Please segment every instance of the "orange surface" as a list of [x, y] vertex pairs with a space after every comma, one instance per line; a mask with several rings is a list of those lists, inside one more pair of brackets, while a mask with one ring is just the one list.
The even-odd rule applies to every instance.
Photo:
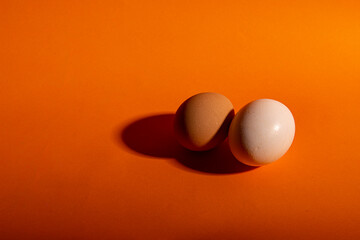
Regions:
[[[5, 1], [0, 4], [0, 239], [360, 239], [360, 126], [360, 1], [98, 1]], [[264, 167], [250, 169], [234, 161], [225, 144], [212, 152], [195, 154], [184, 151], [173, 140], [171, 129], [173, 114], [182, 101], [197, 92], [212, 91], [222, 93], [230, 99], [237, 110], [250, 101], [259, 98], [273, 98], [286, 104], [294, 114], [297, 130], [293, 145], [283, 159]]]

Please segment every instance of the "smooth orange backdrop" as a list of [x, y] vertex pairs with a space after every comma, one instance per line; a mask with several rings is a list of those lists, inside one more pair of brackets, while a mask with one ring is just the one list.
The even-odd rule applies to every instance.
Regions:
[[[360, 1], [178, 1], [3, 1], [0, 7], [0, 239], [360, 239], [360, 126]], [[197, 92], [212, 91], [222, 93], [232, 101], [237, 111], [248, 102], [258, 98], [273, 98], [286, 104], [295, 115], [296, 135], [293, 145], [285, 156], [273, 164], [248, 171], [204, 171], [199, 167], [186, 166], [173, 156], [167, 145], [155, 146], [159, 137], [153, 130], [155, 154], [146, 154], [153, 149], [138, 150], [130, 144], [145, 147], [153, 138], [146, 127], [144, 135], [138, 129], [124, 139], [120, 137], [127, 128], [152, 116], [156, 121], [164, 114], [170, 118], [182, 101]], [[149, 128], [160, 129], [158, 124], [149, 122]]]

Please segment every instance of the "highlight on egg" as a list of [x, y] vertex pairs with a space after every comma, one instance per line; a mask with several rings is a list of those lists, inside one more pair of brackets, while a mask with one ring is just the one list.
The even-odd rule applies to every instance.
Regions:
[[261, 166], [275, 161], [282, 157], [289, 149], [293, 141], [295, 134], [295, 123], [294, 118], [290, 110], [283, 104], [275, 100], [269, 99], [259, 99], [248, 104], [237, 113], [232, 122], [229, 131], [229, 141], [230, 149], [234, 156], [242, 163], [252, 166]]
[[190, 150], [197, 151], [204, 151], [212, 149], [224, 141], [228, 134], [228, 131], [232, 120], [235, 114], [233, 106], [230, 100], [221, 94], [212, 92], [206, 92], [194, 95], [181, 104], [175, 115], [174, 126], [175, 137], [181, 145]]

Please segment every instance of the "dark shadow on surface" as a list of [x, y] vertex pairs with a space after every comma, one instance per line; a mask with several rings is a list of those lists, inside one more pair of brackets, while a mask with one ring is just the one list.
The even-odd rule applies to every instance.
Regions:
[[139, 119], [131, 123], [119, 131], [118, 140], [122, 142], [132, 150], [138, 153], [150, 156], [164, 158], [173, 158], [184, 168], [190, 170], [194, 170], [205, 173], [212, 174], [228, 174], [244, 172], [257, 168], [242, 164], [233, 156], [229, 148], [228, 141], [226, 140], [217, 147], [211, 150], [202, 152], [196, 152], [188, 150], [179, 145], [175, 138], [173, 128], [174, 114], [164, 114], [160, 115], [155, 115]]

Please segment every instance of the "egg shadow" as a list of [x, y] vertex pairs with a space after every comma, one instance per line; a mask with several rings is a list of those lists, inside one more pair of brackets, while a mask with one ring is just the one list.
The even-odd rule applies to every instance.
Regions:
[[188, 150], [184, 148], [176, 141], [173, 130], [173, 125], [175, 114], [161, 114], [144, 117], [133, 122], [118, 131], [117, 136], [117, 140], [125, 144], [128, 148], [137, 153], [149, 156], [161, 158], [172, 158], [176, 160], [175, 165], [183, 169], [200, 172], [208, 174], [231, 174], [245, 172], [256, 168], [241, 163], [231, 153], [227, 139], [217, 147], [208, 151], [198, 152]]

